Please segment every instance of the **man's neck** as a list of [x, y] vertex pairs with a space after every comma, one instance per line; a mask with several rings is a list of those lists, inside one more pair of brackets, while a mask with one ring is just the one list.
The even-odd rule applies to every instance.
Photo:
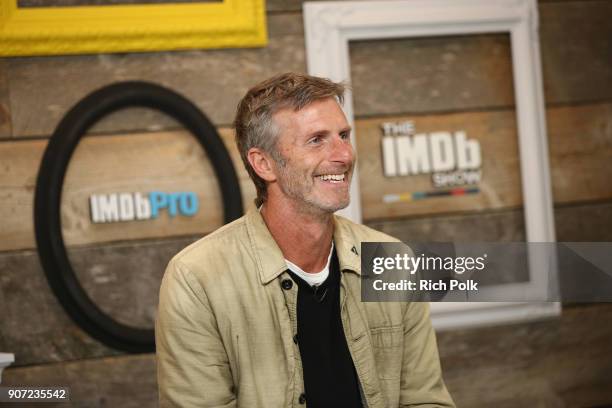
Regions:
[[262, 216], [270, 232], [286, 259], [297, 265], [303, 270], [310, 273], [320, 272], [325, 266], [330, 252], [334, 226], [332, 213], [317, 214], [304, 211], [285, 205], [276, 205], [273, 201], [265, 203], [261, 209]]

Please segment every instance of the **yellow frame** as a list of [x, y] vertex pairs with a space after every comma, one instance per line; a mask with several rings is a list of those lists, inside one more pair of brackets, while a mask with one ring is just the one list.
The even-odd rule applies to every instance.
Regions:
[[112, 52], [138, 52], [203, 48], [250, 47], [267, 45], [267, 37], [264, 0], [222, 0], [224, 2], [93, 6], [18, 8], [16, 0], [0, 0], [0, 56], [19, 56], [81, 54]]

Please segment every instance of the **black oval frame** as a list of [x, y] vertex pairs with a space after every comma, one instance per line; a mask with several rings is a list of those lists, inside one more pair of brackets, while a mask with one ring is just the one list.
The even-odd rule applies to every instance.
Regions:
[[69, 162], [82, 136], [101, 118], [111, 113], [127, 107], [145, 107], [160, 111], [175, 119], [191, 132], [205, 151], [212, 165], [221, 190], [225, 224], [243, 215], [242, 198], [237, 175], [228, 152], [215, 128], [204, 114], [189, 100], [173, 91], [152, 83], [136, 81], [113, 83], [95, 91], [80, 101], [64, 116], [51, 137], [44, 153], [38, 173], [35, 193], [34, 214], [35, 232], [40, 260], [50, 286], [65, 310], [76, 323], [93, 337], [109, 346], [128, 352], [150, 352], [155, 350], [154, 330], [131, 327], [118, 322], [105, 313], [90, 299], [77, 278], [68, 257], [61, 229], [60, 207], [63, 183]]

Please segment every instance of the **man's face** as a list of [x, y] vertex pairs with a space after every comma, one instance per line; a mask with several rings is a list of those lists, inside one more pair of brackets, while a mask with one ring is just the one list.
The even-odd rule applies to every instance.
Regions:
[[276, 149], [281, 158], [276, 157], [276, 177], [284, 201], [298, 209], [312, 213], [330, 213], [346, 207], [350, 203], [349, 189], [354, 163], [354, 153], [350, 139], [350, 127], [342, 110], [334, 98], [328, 98], [310, 104], [297, 112], [290, 108], [279, 111], [272, 117], [279, 132]]

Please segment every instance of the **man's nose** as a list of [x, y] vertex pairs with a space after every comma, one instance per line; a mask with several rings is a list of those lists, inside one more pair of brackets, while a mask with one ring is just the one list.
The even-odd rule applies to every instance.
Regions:
[[347, 165], [351, 164], [354, 158], [354, 152], [352, 144], [350, 139], [343, 139], [340, 135], [336, 135], [333, 139], [332, 146], [332, 150], [330, 160], [331, 161], [342, 163]]

